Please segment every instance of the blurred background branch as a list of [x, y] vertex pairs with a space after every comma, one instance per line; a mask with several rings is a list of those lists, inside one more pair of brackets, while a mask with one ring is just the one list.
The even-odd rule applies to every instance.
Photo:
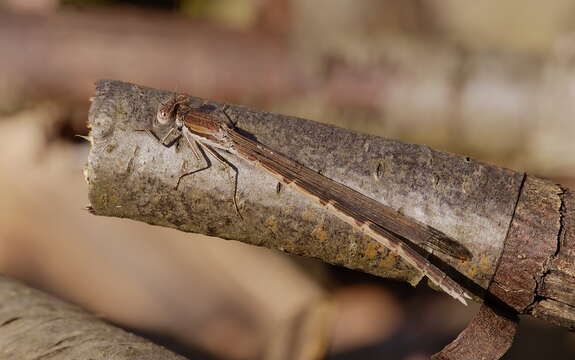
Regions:
[[[80, 210], [87, 202], [81, 171], [87, 154], [87, 144], [79, 144], [71, 135], [88, 132], [84, 124], [96, 78], [113, 78], [322, 121], [364, 132], [428, 145], [549, 178], [566, 185], [575, 183], [574, 115], [573, 88], [575, 47], [573, 2], [437, 0], [380, 1], [325, 0], [98, 1], [6, 0], [0, 3], [0, 199], [0, 270], [74, 301], [129, 328], [136, 329], [184, 353], [190, 348], [201, 348], [216, 357], [234, 359], [271, 358], [273, 350], [290, 343], [302, 351], [329, 340], [328, 359], [423, 358], [436, 351], [458, 332], [472, 315], [468, 309], [452, 308], [450, 301], [422, 288], [416, 297], [408, 286], [309, 261], [302, 262], [241, 244], [197, 238], [138, 224], [90, 216]], [[575, 348], [573, 334], [528, 319], [507, 358], [572, 358]], [[308, 319], [317, 319], [317, 330], [325, 320], [331, 329], [305, 341], [297, 336]], [[312, 316], [329, 297], [338, 310], [327, 316]], [[250, 269], [259, 279], [229, 270], [240, 268]], [[255, 297], [259, 305], [248, 306]]]
[[94, 315], [89, 314], [77, 307], [66, 303], [54, 297], [28, 287], [4, 276], [0, 276], [0, 335], [0, 356], [6, 359], [47, 358], [56, 356], [60, 359], [83, 359], [112, 358], [120, 360], [137, 359], [152, 359], [183, 360], [184, 358], [176, 355], [165, 349], [139, 337], [105, 323]]

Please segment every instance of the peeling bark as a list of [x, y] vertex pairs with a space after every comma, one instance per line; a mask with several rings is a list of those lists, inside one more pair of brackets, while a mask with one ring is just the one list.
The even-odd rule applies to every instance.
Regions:
[[573, 190], [561, 188], [559, 194], [561, 203], [556, 214], [558, 218], [557, 249], [546, 265], [546, 271], [540, 279], [535, 300], [526, 310], [534, 316], [571, 329], [575, 331], [575, 195]]
[[561, 204], [561, 189], [556, 185], [544, 180], [529, 176], [525, 180], [508, 234], [504, 251], [497, 271], [490, 287], [490, 293], [520, 313], [524, 312], [527, 307], [534, 302], [538, 283], [546, 271], [546, 265], [557, 250], [560, 225], [559, 211]]
[[485, 360], [494, 359], [499, 359], [508, 351], [512, 344], [518, 327], [518, 319], [516, 314], [504, 311], [497, 307], [483, 305], [472, 321], [460, 335], [440, 352], [432, 356], [432, 360], [456, 360], [479, 359]]

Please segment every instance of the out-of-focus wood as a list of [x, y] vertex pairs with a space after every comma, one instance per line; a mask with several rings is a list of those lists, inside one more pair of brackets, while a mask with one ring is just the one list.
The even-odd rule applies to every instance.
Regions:
[[262, 100], [281, 97], [297, 91], [307, 82], [290, 57], [288, 49], [281, 38], [255, 32], [243, 32], [227, 30], [169, 15], [140, 12], [114, 11], [71, 12], [63, 11], [47, 15], [17, 14], [0, 12], [0, 44], [3, 54], [0, 58], [2, 81], [16, 88], [22, 87], [27, 94], [48, 94], [83, 100], [89, 98], [93, 82], [98, 78], [115, 77], [130, 81], [144, 82], [158, 87], [199, 91], [224, 98], [249, 98]]
[[38, 359], [43, 358], [74, 359], [107, 359], [128, 360], [163, 359], [184, 360], [184, 358], [173, 353], [140, 337], [130, 334], [125, 331], [105, 323], [94, 315], [89, 314], [77, 307], [15, 281], [0, 275], [0, 345], [0, 359]]

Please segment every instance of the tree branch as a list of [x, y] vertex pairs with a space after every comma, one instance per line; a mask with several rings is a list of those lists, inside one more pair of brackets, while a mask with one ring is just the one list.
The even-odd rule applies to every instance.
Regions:
[[[154, 224], [236, 240], [310, 257], [377, 275], [417, 283], [422, 276], [378, 244], [357, 232], [334, 216], [290, 189], [282, 188], [267, 174], [228, 154], [224, 154], [239, 170], [239, 201], [244, 221], [235, 214], [232, 199], [233, 185], [219, 165], [185, 178], [178, 189], [174, 188], [179, 175], [201, 167], [188, 147], [164, 148], [143, 132], [134, 130], [150, 127], [159, 102], [169, 97], [170, 93], [114, 81], [99, 81], [90, 114], [92, 146], [87, 172], [90, 200], [95, 213], [99, 215], [126, 217]], [[471, 261], [463, 262], [437, 253], [437, 262], [453, 267], [467, 278], [468, 285], [479, 290], [487, 288], [495, 270], [517, 198], [523, 175], [504, 169], [479, 163], [464, 157], [437, 151], [424, 147], [361, 134], [300, 119], [231, 106], [227, 111], [240, 128], [254, 135], [260, 142], [337, 181], [343, 183], [420, 221], [447, 233], [468, 248], [474, 256]], [[159, 133], [166, 129], [154, 129]]]

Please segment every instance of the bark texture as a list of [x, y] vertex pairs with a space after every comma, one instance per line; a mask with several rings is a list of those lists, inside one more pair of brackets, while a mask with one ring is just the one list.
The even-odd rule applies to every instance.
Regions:
[[550, 259], [544, 264], [542, 277], [538, 279], [535, 298], [527, 307], [527, 311], [537, 317], [571, 329], [575, 331], [575, 194], [572, 190], [557, 186], [555, 190], [560, 202], [554, 207], [554, 212], [559, 219], [557, 227], [558, 246]]
[[32, 289], [16, 281], [0, 275], [0, 359], [94, 359], [138, 360], [155, 359], [180, 360], [186, 359], [144, 339], [105, 323], [100, 319], [75, 306], [66, 303], [40, 291]]

